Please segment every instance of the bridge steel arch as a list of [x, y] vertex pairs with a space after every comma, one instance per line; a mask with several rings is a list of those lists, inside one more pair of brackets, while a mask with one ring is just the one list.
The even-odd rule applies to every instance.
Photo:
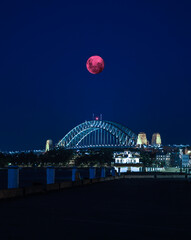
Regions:
[[136, 143], [137, 139], [137, 135], [134, 133], [128, 128], [117, 123], [109, 121], [101, 121], [95, 120], [97, 121], [86, 121], [82, 123], [75, 127], [70, 131], [58, 142], [57, 147], [72, 148], [77, 148], [82, 140], [90, 134], [95, 131], [100, 130], [100, 129], [105, 131], [114, 136], [119, 142], [119, 146], [134, 146]]

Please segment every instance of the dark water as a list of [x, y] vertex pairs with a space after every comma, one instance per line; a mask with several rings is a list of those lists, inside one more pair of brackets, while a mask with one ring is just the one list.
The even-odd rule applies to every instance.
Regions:
[[[20, 168], [19, 173], [19, 187], [23, 187], [30, 186], [37, 184], [46, 184], [46, 168]], [[55, 168], [55, 182], [71, 181], [72, 179], [72, 168]], [[8, 169], [0, 169], [0, 189], [7, 189], [8, 181]], [[78, 168], [78, 170], [82, 179], [87, 178], [89, 178], [89, 168]], [[101, 169], [100, 168], [96, 168], [96, 177], [100, 177], [101, 173]], [[106, 167], [106, 176], [110, 176], [110, 169]]]

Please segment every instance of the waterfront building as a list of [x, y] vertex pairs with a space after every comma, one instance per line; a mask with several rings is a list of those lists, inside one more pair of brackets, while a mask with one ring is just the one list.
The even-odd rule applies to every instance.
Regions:
[[182, 156], [182, 167], [185, 168], [190, 167], [191, 165], [191, 161], [190, 156], [186, 154], [182, 154], [181, 158]]
[[114, 166], [117, 172], [120, 167], [120, 172], [138, 172], [142, 170], [142, 163], [140, 161], [140, 153], [138, 152], [125, 151], [123, 152], [115, 152], [113, 156], [114, 156]]
[[171, 158], [171, 154], [170, 152], [164, 153], [166, 152], [158, 152], [160, 153], [156, 153], [156, 162], [161, 164], [162, 166], [169, 167], [170, 165]]
[[140, 154], [136, 152], [134, 153], [129, 151], [126, 151], [122, 152], [115, 152], [114, 154], [115, 164], [139, 164], [140, 162]]

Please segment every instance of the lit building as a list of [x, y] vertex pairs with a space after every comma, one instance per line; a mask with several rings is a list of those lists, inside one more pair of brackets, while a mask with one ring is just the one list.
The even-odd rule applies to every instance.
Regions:
[[166, 153], [162, 152], [160, 153], [156, 153], [156, 161], [162, 165], [162, 166], [169, 167], [171, 163], [171, 153], [169, 152]]
[[133, 153], [129, 151], [126, 151], [122, 152], [118, 152], [114, 153], [115, 164], [136, 164], [140, 163], [140, 154], [138, 153]]
[[159, 133], [155, 133], [152, 135], [152, 139], [151, 144], [154, 146], [161, 146], [162, 141], [161, 143], [161, 137]]
[[114, 155], [114, 161], [115, 159], [114, 167], [117, 172], [120, 168], [120, 172], [137, 172], [141, 171], [142, 167], [142, 163], [140, 161], [140, 154], [139, 152], [135, 152], [126, 151], [122, 152], [115, 152]]
[[138, 134], [137, 142], [137, 146], [148, 145], [147, 136], [146, 138], [146, 133], [141, 132], [141, 133]]
[[46, 152], [52, 149], [53, 147], [53, 141], [50, 139], [46, 141], [46, 146], [45, 150]]
[[190, 167], [191, 165], [191, 161], [189, 155], [186, 154], [182, 154], [181, 158], [182, 156], [182, 165], [183, 169], [185, 167]]

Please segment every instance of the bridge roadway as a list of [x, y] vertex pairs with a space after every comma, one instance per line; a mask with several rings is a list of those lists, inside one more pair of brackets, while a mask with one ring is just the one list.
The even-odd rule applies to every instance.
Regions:
[[19, 239], [88, 239], [88, 240], [95, 239], [116, 239], [169, 239], [191, 239], [190, 223], [191, 213], [191, 184], [182, 179], [122, 179], [62, 190], [61, 192], [53, 192], [43, 195], [29, 196], [24, 198], [8, 200], [0, 202], [0, 239], [10, 239], [14, 240]]

